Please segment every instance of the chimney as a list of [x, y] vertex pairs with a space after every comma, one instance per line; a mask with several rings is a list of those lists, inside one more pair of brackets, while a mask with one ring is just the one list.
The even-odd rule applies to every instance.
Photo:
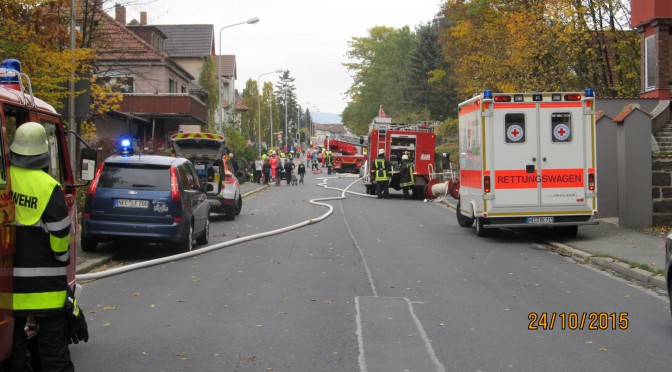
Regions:
[[140, 25], [147, 25], [147, 12], [144, 11], [140, 13]]
[[126, 11], [125, 7], [119, 4], [115, 4], [115, 20], [123, 25], [126, 25]]

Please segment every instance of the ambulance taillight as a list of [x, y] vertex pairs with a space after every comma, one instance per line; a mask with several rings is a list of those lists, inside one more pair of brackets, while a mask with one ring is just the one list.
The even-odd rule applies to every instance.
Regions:
[[490, 193], [491, 191], [491, 180], [489, 175], [485, 175], [483, 180], [484, 188], [484, 192], [486, 193]]
[[589, 173], [588, 176], [588, 187], [589, 191], [595, 191], [595, 174], [593, 173]]
[[511, 102], [511, 96], [505, 96], [507, 95], [501, 96], [503, 95], [499, 95], [494, 97], [494, 102]]
[[581, 101], [581, 95], [579, 94], [565, 94], [564, 99], [565, 97], [565, 101]]

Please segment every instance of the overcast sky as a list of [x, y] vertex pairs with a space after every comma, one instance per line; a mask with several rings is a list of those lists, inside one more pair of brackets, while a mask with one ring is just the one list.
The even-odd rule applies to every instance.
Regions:
[[[347, 104], [344, 92], [352, 85], [352, 77], [342, 65], [346, 60], [347, 43], [351, 38], [368, 36], [368, 29], [377, 26], [403, 27], [407, 25], [413, 29], [418, 25], [430, 21], [439, 10], [442, 0], [418, 0], [412, 1], [390, 0], [220, 0], [151, 0], [148, 4], [127, 6], [127, 20], [138, 19], [140, 11], [148, 11], [148, 24], [214, 24], [216, 54], [219, 54], [219, 34], [222, 27], [258, 17], [260, 22], [253, 25], [246, 24], [222, 29], [222, 54], [236, 54], [238, 79], [235, 86], [241, 91], [248, 79], [257, 80], [260, 74], [280, 69], [289, 69], [292, 77], [296, 78], [295, 83], [299, 103], [316, 111], [340, 114]], [[271, 74], [262, 77], [262, 81], [277, 82], [277, 75]]]

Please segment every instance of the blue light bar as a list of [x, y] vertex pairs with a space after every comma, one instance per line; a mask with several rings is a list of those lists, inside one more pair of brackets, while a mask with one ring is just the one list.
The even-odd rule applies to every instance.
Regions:
[[587, 88], [585, 91], [585, 97], [594, 97], [594, 90], [591, 88]]
[[130, 140], [128, 139], [122, 139], [121, 144], [122, 147], [126, 147], [130, 146]]
[[[16, 71], [20, 73], [21, 71], [21, 64], [19, 60], [13, 59], [4, 59], [0, 64], [0, 68], [4, 68], [8, 70], [12, 70]], [[0, 84], [19, 84], [18, 76], [10, 76], [8, 77], [4, 77], [0, 78]]]
[[493, 92], [490, 90], [485, 90], [483, 94], [485, 100], [486, 99], [492, 99], [493, 97]]

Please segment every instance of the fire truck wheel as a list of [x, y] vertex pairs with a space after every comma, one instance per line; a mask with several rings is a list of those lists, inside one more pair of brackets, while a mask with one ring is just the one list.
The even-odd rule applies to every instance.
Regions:
[[467, 228], [472, 226], [474, 222], [474, 218], [472, 218], [462, 215], [460, 211], [460, 203], [459, 201], [456, 209], [456, 213], [457, 219], [459, 226]]
[[484, 226], [486, 222], [484, 218], [476, 218], [476, 235], [480, 237], [483, 237], [487, 235], [486, 230], [484, 227]]
[[93, 252], [96, 250], [97, 246], [97, 240], [93, 238], [89, 238], [82, 236], [81, 239], [81, 247], [84, 252]]

